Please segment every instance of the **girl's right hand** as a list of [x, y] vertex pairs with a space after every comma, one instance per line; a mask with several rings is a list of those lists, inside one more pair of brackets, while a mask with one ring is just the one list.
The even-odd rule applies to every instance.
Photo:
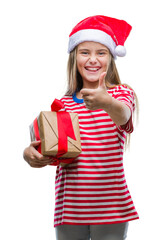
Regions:
[[24, 153], [23, 151], [23, 156], [27, 163], [32, 167], [39, 168], [43, 167], [47, 165], [49, 165], [55, 161], [51, 159], [53, 158], [51, 158], [46, 156], [44, 156], [38, 152], [35, 148], [36, 147], [40, 144], [41, 141], [34, 141], [28, 146], [30, 147], [25, 148]]

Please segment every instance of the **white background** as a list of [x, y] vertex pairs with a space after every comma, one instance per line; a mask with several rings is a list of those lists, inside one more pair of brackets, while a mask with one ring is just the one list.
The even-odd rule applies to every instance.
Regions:
[[72, 0], [67, 1], [37, 0], [2, 0], [0, 4], [0, 108], [1, 112], [0, 121], [0, 209], [0, 238], [4, 240], [14, 239], [21, 240], [35, 239], [44, 240], [55, 240], [55, 232], [53, 226], [54, 204], [54, 189], [55, 167], [47, 167], [40, 169], [32, 169], [23, 159], [22, 154], [25, 147], [29, 145], [30, 139], [28, 126], [41, 110], [50, 110], [50, 105], [54, 98], [60, 98], [66, 90], [66, 71], [68, 36], [73, 26], [84, 18], [92, 15], [101, 14], [125, 20], [133, 26], [132, 32], [126, 42], [127, 54], [125, 58], [119, 58], [116, 62], [122, 82], [130, 84], [137, 93], [140, 104], [140, 114], [139, 123], [132, 135], [130, 151], [126, 152], [124, 163], [127, 183], [140, 218], [140, 220], [130, 222], [127, 240], [160, 239], [161, 235], [161, 229], [162, 199], [160, 194], [161, 190], [161, 163], [162, 159], [161, 152], [162, 135], [161, 124], [161, 56], [162, 52], [161, 45], [162, 40], [161, 27], [161, 4], [159, 0], [150, 1], [110, 0], [90, 1], [84, 0], [80, 1]]

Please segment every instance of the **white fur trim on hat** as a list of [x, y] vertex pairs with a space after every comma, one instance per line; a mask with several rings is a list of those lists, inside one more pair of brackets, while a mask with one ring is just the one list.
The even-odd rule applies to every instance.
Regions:
[[116, 58], [116, 54], [117, 55], [115, 51], [116, 45], [111, 36], [100, 30], [92, 29], [85, 29], [77, 32], [70, 36], [69, 41], [68, 49], [68, 53], [69, 53], [78, 45], [83, 42], [87, 41], [91, 41], [98, 42], [106, 46], [110, 51], [115, 58]]

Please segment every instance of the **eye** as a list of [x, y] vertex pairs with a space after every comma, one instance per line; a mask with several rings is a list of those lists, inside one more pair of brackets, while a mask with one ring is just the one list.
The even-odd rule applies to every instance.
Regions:
[[88, 52], [84, 51], [82, 51], [81, 54], [84, 55], [88, 55]]
[[101, 56], [105, 55], [105, 52], [102, 51], [102, 52], [97, 53]]

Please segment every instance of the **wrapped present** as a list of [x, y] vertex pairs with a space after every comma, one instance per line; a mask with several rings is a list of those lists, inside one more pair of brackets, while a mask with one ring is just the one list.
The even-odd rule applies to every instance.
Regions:
[[63, 103], [56, 99], [51, 106], [51, 111], [42, 111], [39, 115], [30, 126], [31, 141], [41, 140], [41, 144], [39, 145], [37, 150], [44, 156], [52, 156], [55, 161], [52, 165], [56, 165], [61, 164], [61, 166], [65, 166], [73, 161], [81, 152], [80, 132], [78, 118], [78, 113], [71, 113], [64, 111], [58, 111], [63, 107]]

